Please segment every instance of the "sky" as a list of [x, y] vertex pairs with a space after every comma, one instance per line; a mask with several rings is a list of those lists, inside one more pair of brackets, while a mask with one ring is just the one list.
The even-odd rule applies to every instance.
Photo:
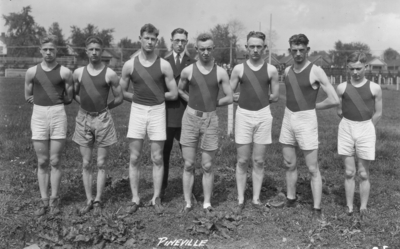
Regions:
[[[340, 40], [345, 43], [352, 42], [362, 42], [369, 45], [374, 55], [381, 55], [385, 49], [390, 47], [400, 52], [400, 0], [394, 0], [270, 0], [104, 0], [0, 0], [0, 13], [7, 15], [12, 12], [21, 12], [22, 8], [29, 5], [32, 7], [32, 15], [37, 23], [47, 29], [54, 22], [58, 22], [63, 31], [64, 37], [70, 37], [70, 27], [74, 25], [81, 28], [85, 27], [90, 23], [101, 29], [114, 28], [114, 43], [118, 43], [120, 39], [126, 37], [134, 41], [138, 40], [140, 28], [147, 23], [153, 23], [160, 31], [160, 36], [169, 41], [171, 31], [178, 27], [186, 29], [189, 33], [189, 40], [193, 41], [198, 34], [209, 30], [217, 24], [225, 24], [234, 19], [243, 23], [245, 29], [242, 35], [241, 45], [245, 44], [245, 36], [250, 31], [261, 31], [265, 32], [269, 30], [271, 13], [272, 15], [272, 30], [276, 31], [277, 37], [273, 51], [279, 54], [287, 52], [289, 37], [295, 34], [303, 33], [309, 37], [311, 50], [332, 50], [336, 41]], [[6, 32], [5, 21], [1, 18], [1, 32]]]

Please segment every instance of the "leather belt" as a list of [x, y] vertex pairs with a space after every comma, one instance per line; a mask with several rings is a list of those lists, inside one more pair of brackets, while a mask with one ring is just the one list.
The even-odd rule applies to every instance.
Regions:
[[188, 106], [187, 105], [186, 111], [190, 114], [194, 115], [198, 117], [204, 118], [209, 117], [213, 114], [215, 113], [215, 111], [209, 112], [205, 112], [196, 110]]
[[108, 111], [108, 108], [107, 107], [104, 109], [98, 112], [89, 112], [85, 110], [80, 107], [80, 112], [81, 110], [84, 114], [92, 116], [99, 116], [99, 115]]

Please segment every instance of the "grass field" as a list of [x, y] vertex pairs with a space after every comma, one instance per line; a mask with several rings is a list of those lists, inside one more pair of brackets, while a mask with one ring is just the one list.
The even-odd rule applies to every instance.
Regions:
[[[85, 215], [81, 217], [77, 211], [85, 204], [85, 195], [81, 178], [80, 157], [78, 146], [71, 141], [78, 107], [76, 102], [66, 107], [68, 118], [68, 137], [63, 157], [64, 174], [61, 189], [63, 213], [58, 217], [45, 216], [38, 219], [33, 214], [40, 196], [36, 176], [36, 157], [31, 143], [30, 120], [32, 106], [25, 103], [23, 92], [23, 80], [0, 78], [0, 248], [23, 248], [31, 244], [37, 244], [42, 248], [156, 248], [160, 238], [207, 241], [204, 248], [370, 248], [376, 247], [400, 248], [400, 154], [400, 92], [391, 88], [383, 90], [383, 116], [377, 128], [376, 160], [371, 165], [371, 190], [369, 206], [372, 216], [359, 227], [354, 227], [349, 219], [343, 216], [345, 202], [343, 181], [344, 175], [342, 162], [336, 151], [337, 130], [339, 119], [333, 109], [318, 112], [320, 145], [319, 162], [324, 181], [324, 190], [322, 205], [327, 222], [317, 225], [310, 222], [310, 210], [312, 199], [309, 183], [309, 176], [300, 152], [298, 161], [299, 167], [298, 193], [302, 196], [301, 205], [295, 208], [272, 209], [265, 213], [259, 213], [248, 205], [241, 216], [232, 215], [232, 210], [236, 202], [236, 190], [235, 173], [236, 151], [232, 137], [226, 135], [227, 109], [219, 108], [221, 145], [216, 158], [216, 171], [213, 205], [217, 212], [213, 217], [204, 217], [199, 206], [187, 216], [178, 213], [183, 204], [181, 176], [182, 172], [182, 160], [176, 143], [171, 158], [171, 178], [165, 202], [166, 212], [158, 217], [150, 207], [142, 207], [133, 216], [125, 216], [122, 211], [131, 198], [128, 176], [128, 165], [129, 151], [126, 137], [130, 106], [127, 102], [112, 111], [119, 139], [118, 143], [110, 149], [110, 175], [103, 199], [105, 206], [102, 216]], [[268, 148], [266, 168], [261, 201], [266, 202], [281, 191], [285, 192], [284, 169], [281, 150], [278, 140], [285, 102], [282, 98], [270, 108], [274, 117], [273, 128], [273, 144]], [[142, 159], [143, 171], [140, 189], [142, 199], [145, 203], [152, 197], [152, 187], [149, 146], [146, 142]], [[197, 165], [194, 194], [202, 201], [200, 165]], [[250, 173], [245, 197], [251, 201], [251, 178]], [[359, 207], [359, 197], [356, 193], [355, 204]], [[281, 94], [286, 91], [281, 84]]]

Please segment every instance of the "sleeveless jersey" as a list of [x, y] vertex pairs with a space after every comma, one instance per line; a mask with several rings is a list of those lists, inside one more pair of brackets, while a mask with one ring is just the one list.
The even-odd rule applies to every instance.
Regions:
[[246, 62], [243, 63], [244, 70], [242, 78], [241, 77], [240, 94], [238, 103], [241, 108], [253, 111], [259, 110], [269, 105], [269, 96], [270, 80], [267, 69], [268, 67], [266, 61], [260, 69], [256, 71], [252, 70]]
[[342, 96], [342, 113], [344, 118], [354, 121], [363, 121], [368, 120], [372, 118], [374, 112], [375, 100], [373, 95], [370, 89], [370, 81], [367, 81], [363, 86], [359, 87], [355, 87], [349, 82], [348, 82], [345, 90]]
[[94, 76], [90, 75], [86, 67], [84, 67], [81, 81], [80, 94], [79, 92], [81, 104], [81, 108], [89, 112], [99, 112], [103, 110], [107, 107], [107, 103], [110, 87], [105, 78], [107, 70], [106, 65], [104, 68], [98, 75]]
[[215, 64], [209, 74], [205, 75], [201, 73], [197, 66], [197, 63], [193, 63], [193, 68], [192, 77], [189, 83], [189, 101], [188, 105], [192, 108], [199, 111], [207, 112], [216, 111], [218, 93], [219, 91], [219, 85], [217, 77], [217, 67]]
[[34, 96], [33, 101], [35, 105], [46, 106], [51, 106], [61, 104], [63, 104], [63, 98], [65, 90], [65, 81], [61, 77], [60, 73], [61, 69], [61, 65], [58, 65], [48, 72], [44, 71], [40, 63], [37, 66], [36, 73], [33, 79], [33, 92]]
[[166, 85], [164, 76], [161, 70], [161, 61], [159, 56], [150, 67], [144, 67], [140, 62], [138, 56], [134, 58], [134, 69], [131, 75], [131, 79], [133, 83], [133, 102], [139, 104], [147, 106], [152, 106], [161, 104], [165, 102], [165, 97]]
[[293, 112], [309, 110], [315, 109], [318, 92], [319, 88], [318, 89], [314, 89], [311, 84], [310, 79], [310, 75], [313, 65], [311, 62], [303, 71], [299, 73], [295, 73], [292, 66], [289, 70], [288, 74], [285, 78], [286, 92], [286, 107]]

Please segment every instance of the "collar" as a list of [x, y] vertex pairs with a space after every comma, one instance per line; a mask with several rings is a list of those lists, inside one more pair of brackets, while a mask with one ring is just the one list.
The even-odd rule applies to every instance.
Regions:
[[[181, 52], [183, 53], [180, 53], [179, 57], [180, 61], [182, 61], [185, 51]], [[173, 58], [176, 59], [177, 54], [173, 49]]]

